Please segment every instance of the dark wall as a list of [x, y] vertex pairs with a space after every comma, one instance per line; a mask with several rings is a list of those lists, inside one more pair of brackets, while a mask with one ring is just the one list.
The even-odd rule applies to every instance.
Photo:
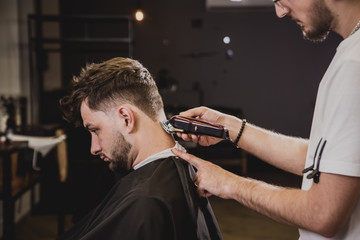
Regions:
[[[312, 115], [318, 84], [334, 54], [340, 38], [333, 33], [325, 43], [313, 44], [303, 40], [299, 27], [288, 18], [278, 19], [273, 9], [243, 9], [227, 11], [206, 11], [204, 1], [194, 0], [171, 1], [167, 0], [138, 0], [145, 13], [145, 21], [134, 24], [134, 57], [142, 62], [157, 79], [159, 70], [166, 69], [169, 75], [179, 83], [176, 93], [162, 93], [166, 104], [193, 106], [202, 105], [215, 105], [242, 109], [248, 121], [264, 127], [288, 134], [305, 137], [309, 136]], [[136, 1], [125, 0], [121, 1], [101, 0], [86, 1], [82, 0], [74, 1], [60, 1], [62, 14], [132, 14], [136, 7]], [[227, 46], [221, 41], [226, 34], [232, 40]], [[225, 52], [230, 49], [234, 52], [232, 58]]]

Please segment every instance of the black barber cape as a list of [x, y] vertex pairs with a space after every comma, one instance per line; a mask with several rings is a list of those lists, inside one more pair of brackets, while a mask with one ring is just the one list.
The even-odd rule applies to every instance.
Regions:
[[207, 198], [203, 198], [198, 195], [189, 173], [189, 165], [184, 161], [175, 157], [169, 157], [169, 158], [157, 160], [129, 173], [118, 181], [99, 205], [71, 229], [58, 239], [64, 240], [75, 239], [98, 239], [103, 240], [120, 239], [128, 240], [132, 239], [167, 240], [175, 239], [178, 240], [182, 239], [186, 240], [197, 239], [223, 239], [209, 202]]

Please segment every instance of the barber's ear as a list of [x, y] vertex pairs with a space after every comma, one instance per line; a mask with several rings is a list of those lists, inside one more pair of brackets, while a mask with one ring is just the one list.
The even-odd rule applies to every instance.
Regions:
[[123, 126], [127, 131], [129, 133], [133, 131], [135, 123], [135, 119], [133, 111], [129, 107], [125, 106], [121, 106], [120, 108], [119, 106], [118, 113], [119, 117], [123, 125]]

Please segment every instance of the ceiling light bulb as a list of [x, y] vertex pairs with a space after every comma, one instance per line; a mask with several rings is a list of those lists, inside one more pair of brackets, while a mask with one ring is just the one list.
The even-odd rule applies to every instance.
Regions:
[[229, 44], [230, 42], [230, 37], [226, 36], [223, 38], [223, 42], [226, 44]]
[[144, 19], [144, 15], [142, 11], [143, 10], [137, 10], [135, 14], [135, 17], [137, 21], [142, 21]]

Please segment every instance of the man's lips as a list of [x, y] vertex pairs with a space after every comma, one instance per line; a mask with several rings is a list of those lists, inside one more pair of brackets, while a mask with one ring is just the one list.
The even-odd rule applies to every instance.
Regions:
[[298, 19], [294, 18], [292, 18], [293, 21], [302, 28], [303, 26], [302, 22]]
[[100, 158], [106, 162], [110, 162], [109, 158], [104, 155], [101, 155]]

